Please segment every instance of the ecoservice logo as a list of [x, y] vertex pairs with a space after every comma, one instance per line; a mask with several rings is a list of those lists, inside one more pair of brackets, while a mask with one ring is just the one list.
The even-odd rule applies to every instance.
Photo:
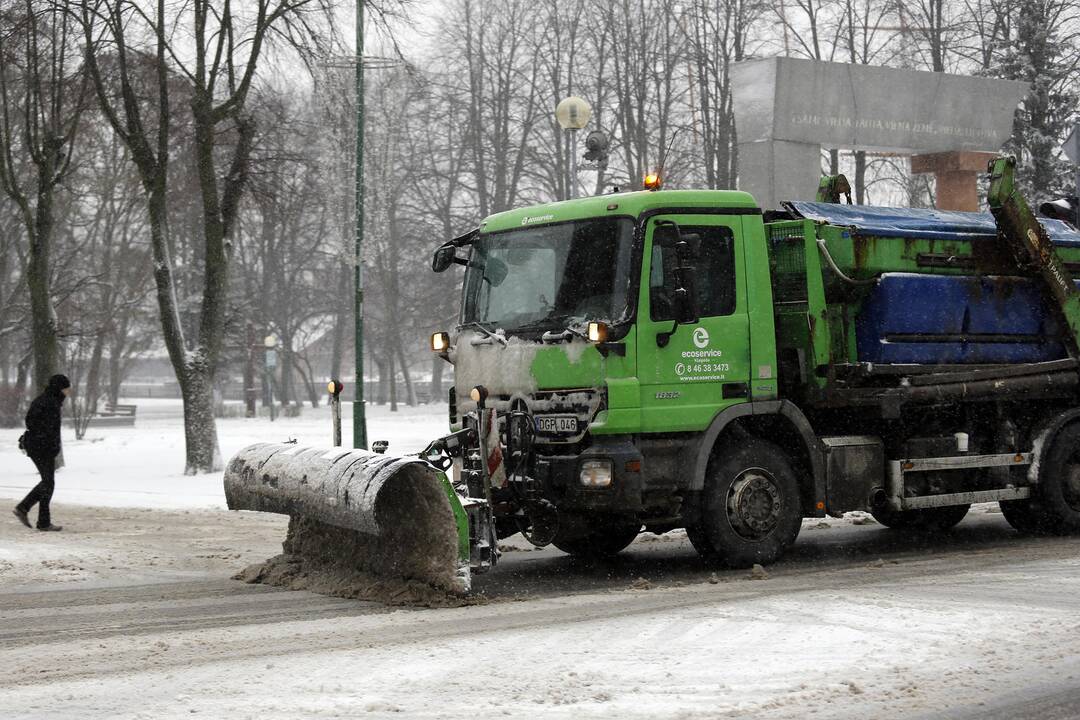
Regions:
[[708, 331], [702, 327], [698, 327], [693, 331], [692, 340], [694, 345], [699, 349], [704, 349], [709, 345], [710, 339]]

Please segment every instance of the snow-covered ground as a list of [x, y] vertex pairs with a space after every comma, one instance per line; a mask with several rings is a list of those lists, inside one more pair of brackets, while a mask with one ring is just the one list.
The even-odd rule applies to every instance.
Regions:
[[[225, 507], [221, 473], [184, 477], [184, 447], [181, 403], [177, 400], [139, 400], [135, 427], [91, 427], [83, 440], [76, 440], [72, 429], [65, 424], [63, 435], [65, 467], [57, 472], [56, 502], [118, 507], [187, 508]], [[231, 418], [217, 421], [222, 457], [226, 462], [236, 451], [253, 442], [296, 440], [302, 444], [331, 446], [331, 423], [329, 407], [313, 409], [308, 406], [298, 418]], [[422, 450], [430, 441], [447, 432], [447, 405], [437, 404], [412, 408], [402, 405], [398, 412], [390, 412], [388, 406], [371, 406], [368, 411], [368, 433], [371, 440], [390, 440], [390, 452], [403, 454]], [[33, 464], [17, 450], [17, 439], [22, 429], [4, 429], [0, 431], [0, 498], [19, 499], [38, 481]], [[351, 438], [351, 404], [343, 404], [343, 437]]]
[[[853, 718], [1073, 718], [1077, 715], [1028, 713], [1040, 700], [1080, 690], [1080, 623], [1075, 612], [1080, 580], [1077, 539], [1015, 541], [998, 516], [984, 513], [963, 522], [952, 543], [929, 549], [903, 545], [880, 553], [873, 539], [885, 530], [847, 525], [808, 534], [801, 556], [771, 568], [763, 580], [744, 572], [708, 573], [684, 542], [636, 543], [619, 563], [582, 567], [554, 550], [506, 554], [505, 564], [483, 578], [491, 600], [478, 606], [435, 610], [387, 609], [366, 603], [250, 586], [227, 580], [229, 566], [271, 548], [284, 530], [253, 515], [206, 510], [68, 509], [79, 535], [33, 533], [10, 523], [0, 526], [0, 545], [25, 537], [50, 559], [50, 583], [0, 591], [0, 718], [281, 718], [618, 718], [622, 720], [744, 718]], [[104, 584], [86, 580], [86, 571], [110, 563], [133, 575]]]
[[[37, 718], [233, 717], [238, 718], [363, 717], [471, 718], [476, 717], [609, 718], [967, 718], [1078, 717], [1073, 700], [1080, 702], [1080, 538], [1021, 538], [990, 505], [978, 507], [954, 531], [932, 539], [893, 534], [861, 516], [807, 521], [797, 546], [762, 578], [743, 571], [714, 572], [702, 564], [682, 533], [642, 537], [615, 561], [595, 565], [574, 561], [553, 548], [505, 553], [498, 567], [474, 582], [485, 603], [462, 608], [389, 610], [379, 605], [246, 585], [228, 578], [240, 568], [279, 551], [285, 517], [224, 511], [220, 473], [185, 478], [179, 403], [140, 400], [137, 427], [94, 430], [81, 442], [65, 429], [66, 468], [58, 475], [55, 513], [64, 533], [37, 533], [0, 517], [0, 717]], [[329, 411], [306, 409], [301, 419], [223, 419], [218, 426], [224, 458], [251, 441], [296, 439], [303, 444], [328, 444]], [[369, 437], [391, 441], [391, 452], [415, 452], [446, 429], [445, 404], [394, 412], [376, 406], [369, 411]], [[0, 430], [0, 497], [18, 498], [37, 480], [30, 463], [14, 447], [18, 431]]]

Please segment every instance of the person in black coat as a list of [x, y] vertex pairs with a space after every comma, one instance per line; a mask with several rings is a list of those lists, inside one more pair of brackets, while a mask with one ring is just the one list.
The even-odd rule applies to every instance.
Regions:
[[51, 377], [44, 392], [32, 402], [25, 419], [27, 430], [22, 439], [22, 446], [39, 471], [41, 480], [12, 512], [26, 527], [31, 527], [27, 514], [35, 503], [39, 505], [37, 524], [37, 529], [44, 531], [58, 531], [62, 528], [51, 523], [50, 502], [54, 489], [55, 462], [61, 448], [61, 413], [64, 400], [69, 396], [71, 384], [66, 376], [57, 374]]

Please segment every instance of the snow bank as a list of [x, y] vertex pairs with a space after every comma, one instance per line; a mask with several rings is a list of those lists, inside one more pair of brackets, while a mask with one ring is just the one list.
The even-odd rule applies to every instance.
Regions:
[[[84, 440], [76, 440], [69, 426], [62, 429], [66, 467], [58, 471], [55, 502], [104, 507], [146, 507], [163, 509], [226, 508], [221, 473], [185, 477], [183, 420], [180, 400], [131, 399], [138, 406], [136, 427], [91, 428]], [[306, 407], [299, 418], [279, 418], [273, 423], [267, 418], [230, 418], [217, 421], [222, 456], [227, 460], [243, 447], [258, 442], [296, 440], [301, 444], [329, 446], [331, 439], [330, 409]], [[402, 406], [400, 412], [391, 413], [386, 406], [368, 406], [367, 414], [369, 440], [389, 440], [391, 454], [415, 453], [449, 430], [445, 403], [413, 407]], [[17, 439], [22, 429], [0, 429], [0, 498], [20, 500], [39, 479], [32, 463], [17, 450]], [[349, 438], [351, 425], [351, 404], [342, 406], [344, 435]]]

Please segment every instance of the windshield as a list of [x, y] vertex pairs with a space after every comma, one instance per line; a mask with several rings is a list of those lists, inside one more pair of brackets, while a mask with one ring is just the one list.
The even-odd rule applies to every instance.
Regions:
[[479, 322], [510, 330], [526, 327], [566, 326], [591, 319], [611, 321], [624, 317], [627, 306], [633, 226], [630, 218], [606, 218], [535, 227], [480, 236], [473, 246], [466, 275], [463, 323]]

